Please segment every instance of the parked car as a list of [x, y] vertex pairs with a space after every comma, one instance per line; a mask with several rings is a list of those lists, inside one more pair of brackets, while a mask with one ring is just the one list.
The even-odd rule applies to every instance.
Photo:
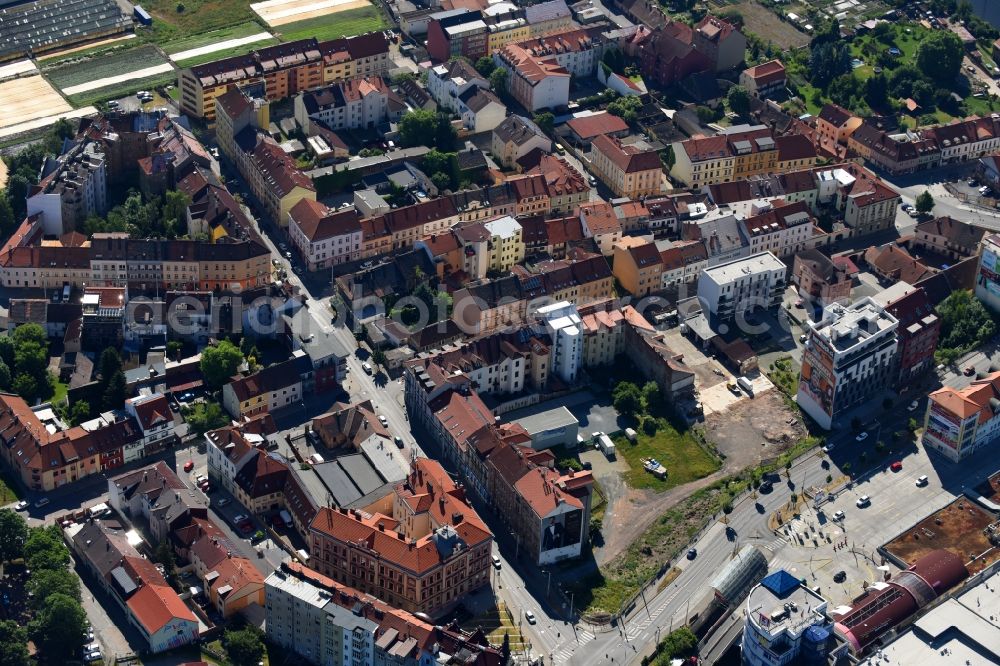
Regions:
[[362, 363], [362, 367], [365, 373], [371, 375], [373, 372], [373, 368], [367, 361]]
[[833, 515], [833, 520], [839, 522], [844, 520], [845, 519], [845, 515], [843, 511], [841, 510], [837, 510]]
[[841, 583], [845, 581], [847, 576], [845, 571], [842, 570], [835, 573], [832, 580], [836, 583]]
[[35, 508], [40, 508], [45, 506], [49, 504], [50, 500], [48, 498], [44, 497], [34, 503]]
[[524, 614], [526, 619], [528, 623], [533, 625], [536, 623], [536, 619], [532, 611], [526, 610]]
[[404, 443], [401, 437], [397, 435], [398, 436], [394, 436], [394, 442], [397, 447], [397, 448], [402, 449], [404, 448]]
[[922, 475], [916, 479], [915, 484], [918, 487], [922, 487], [928, 484], [928, 475]]
[[869, 435], [867, 431], [863, 431], [857, 435], [855, 439], [859, 442], [863, 441], [867, 439]]
[[893, 461], [895, 462], [891, 463], [890, 468], [893, 472], [898, 472], [902, 470], [902, 465], [901, 461]]
[[492, 562], [493, 566], [496, 570], [500, 570], [502, 565], [499, 556], [493, 554], [492, 558]]
[[226, 506], [231, 503], [231, 502], [230, 498], [222, 498], [218, 501], [217, 505], [221, 508]]
[[383, 426], [388, 426], [388, 421], [385, 415], [381, 414], [378, 417], [378, 418], [380, 422]]
[[249, 520], [249, 517], [245, 514], [238, 514], [233, 518], [232, 522], [237, 525], [238, 525]]
[[28, 501], [22, 500], [15, 505], [15, 511], [23, 511], [27, 509], [29, 505]]
[[918, 400], [914, 400], [908, 405], [907, 410], [911, 412], [916, 410], [919, 406], [919, 402]]
[[194, 465], [193, 460], [189, 460], [185, 463], [183, 468], [185, 472], [189, 472], [193, 470]]
[[974, 366], [970, 365], [963, 370], [963, 374], [966, 376], [971, 376], [975, 374], [976, 370]]
[[856, 501], [856, 506], [859, 508], [864, 508], [870, 506], [871, 500], [868, 495], [863, 495]]
[[692, 560], [696, 558], [697, 556], [697, 550], [696, 548], [692, 548], [687, 551], [687, 559]]

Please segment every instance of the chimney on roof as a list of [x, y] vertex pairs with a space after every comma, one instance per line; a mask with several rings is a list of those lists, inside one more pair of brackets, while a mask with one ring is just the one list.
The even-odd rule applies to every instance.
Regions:
[[439, 497], [439, 507], [441, 512], [443, 513], [445, 508], [445, 500], [444, 495], [443, 495]]
[[381, 520], [378, 524], [378, 528], [380, 532], [384, 532], [385, 530], [384, 524]]

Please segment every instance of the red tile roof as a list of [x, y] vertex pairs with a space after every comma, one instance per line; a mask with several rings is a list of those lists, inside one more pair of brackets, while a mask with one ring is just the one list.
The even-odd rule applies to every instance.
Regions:
[[164, 628], [166, 624], [175, 619], [183, 620], [197, 624], [197, 620], [192, 611], [187, 607], [174, 590], [165, 583], [161, 584], [145, 584], [127, 600], [127, 605], [136, 619], [146, 630], [148, 634], [152, 635]]
[[591, 115], [574, 118], [566, 123], [582, 140], [589, 140], [599, 135], [628, 131], [628, 125], [621, 117], [602, 111]]
[[594, 139], [592, 143], [593, 149], [602, 153], [618, 168], [627, 173], [652, 170], [662, 170], [663, 166], [658, 154], [653, 150], [643, 150], [634, 145], [624, 145], [617, 138], [606, 135], [600, 135]]

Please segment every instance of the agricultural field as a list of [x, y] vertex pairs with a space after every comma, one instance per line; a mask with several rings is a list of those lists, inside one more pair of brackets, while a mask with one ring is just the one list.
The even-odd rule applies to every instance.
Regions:
[[175, 60], [180, 68], [186, 68], [235, 56], [247, 54], [256, 49], [260, 49], [280, 43], [278, 39], [272, 37], [262, 40], [227, 48], [220, 50]]
[[318, 18], [351, 10], [369, 6], [369, 0], [267, 0], [251, 5], [251, 9], [259, 15], [264, 22], [273, 27], [304, 20]]
[[228, 41], [248, 37], [266, 31], [260, 24], [253, 20], [221, 29], [203, 32], [172, 40], [161, 45], [166, 54], [171, 55]]
[[71, 110], [70, 106], [44, 78], [36, 75], [13, 79], [0, 83], [0, 97], [3, 101], [4, 114], [0, 119], [0, 127], [8, 127]]
[[[149, 39], [161, 44], [186, 38], [187, 36], [237, 26], [253, 20], [255, 16], [248, 3], [243, 0], [146, 0], [141, 4], [154, 17], [153, 26], [140, 30], [140, 35], [147, 35]], [[177, 11], [180, 6], [184, 11]]]
[[168, 63], [153, 45], [145, 45], [138, 48], [97, 58], [87, 58], [53, 66], [43, 65], [43, 72], [47, 79], [60, 89], [72, 88], [102, 79], [124, 75], [140, 70], [168, 64]]
[[304, 20], [279, 26], [274, 29], [283, 42], [314, 37], [321, 41], [334, 39], [384, 29], [386, 25], [381, 11], [372, 4], [359, 8], [342, 11], [333, 16], [329, 16]]

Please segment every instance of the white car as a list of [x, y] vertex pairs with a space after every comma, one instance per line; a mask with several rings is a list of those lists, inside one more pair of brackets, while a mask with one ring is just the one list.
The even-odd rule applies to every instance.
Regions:
[[526, 610], [524, 614], [526, 619], [529, 624], [533, 625], [536, 623], [536, 619], [532, 611]]
[[388, 425], [388, 421], [385, 415], [379, 414], [378, 418], [380, 422], [383, 426], [387, 426]]
[[28, 501], [22, 500], [15, 505], [15, 510], [18, 511], [22, 511], [27, 509], [29, 505]]
[[859, 508], [864, 508], [870, 505], [871, 501], [870, 497], [866, 495], [862, 495], [856, 502], [856, 506]]
[[919, 402], [918, 400], [914, 400], [908, 405], [907, 410], [911, 412], [916, 410], [919, 406]]
[[833, 520], [839, 522], [844, 520], [845, 516], [844, 512], [841, 510], [837, 510], [833, 515]]
[[363, 362], [362, 367], [365, 373], [370, 375], [373, 373], [373, 369], [371, 365], [367, 362]]
[[500, 570], [502, 565], [500, 558], [496, 555], [492, 555], [492, 562], [493, 566], [496, 570]]
[[928, 484], [928, 475], [923, 475], [916, 479], [915, 484], [918, 487], [922, 487]]
[[856, 441], [860, 442], [866, 440], [868, 437], [868, 433], [867, 431], [863, 431], [856, 436]]
[[822, 450], [824, 453], [828, 453], [835, 449], [835, 445], [833, 444], [828, 444], [824, 446], [823, 445]]

